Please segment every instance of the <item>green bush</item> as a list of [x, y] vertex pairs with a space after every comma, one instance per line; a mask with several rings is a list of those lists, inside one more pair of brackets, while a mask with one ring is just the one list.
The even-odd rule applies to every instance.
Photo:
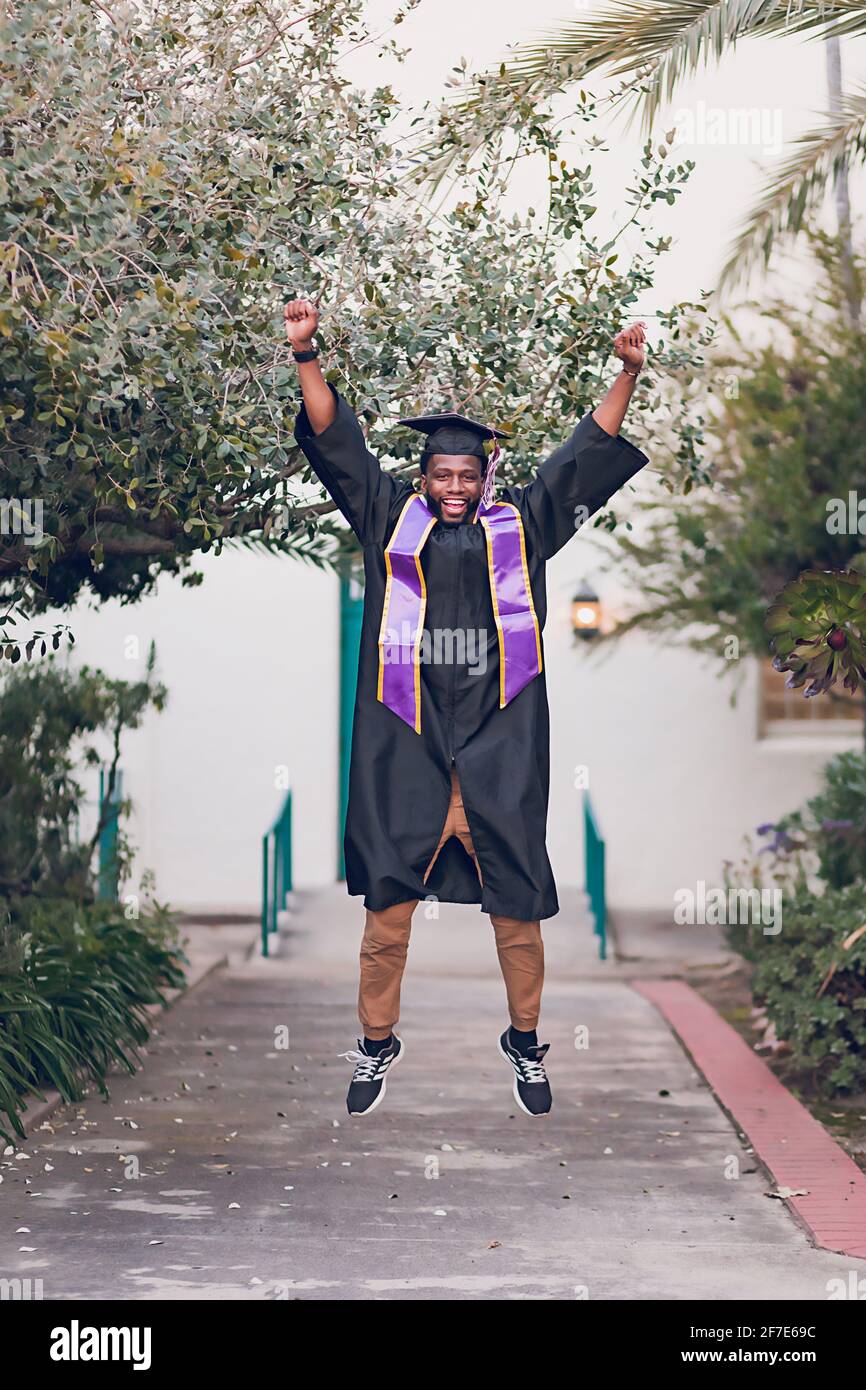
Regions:
[[835, 756], [824, 768], [822, 790], [808, 801], [804, 810], [785, 818], [779, 827], [793, 833], [801, 832], [818, 857], [820, 877], [831, 887], [838, 888], [866, 879], [866, 754], [862, 751], [851, 751]]
[[866, 1088], [866, 757], [864, 751], [850, 751], [836, 756], [824, 767], [821, 790], [799, 810], [757, 830], [763, 844], [747, 841], [748, 851], [738, 864], [726, 864], [726, 887], [776, 887], [783, 896], [783, 926], [778, 936], [765, 936], [760, 923], [726, 928], [726, 940], [752, 966], [751, 987], [755, 1001], [765, 1006], [778, 1038], [789, 1045], [796, 1068], [809, 1073], [818, 1089], [828, 1096]]
[[725, 881], [728, 886], [778, 886], [787, 892], [807, 886], [820, 893], [824, 887], [840, 888], [866, 880], [866, 752], [850, 751], [835, 756], [824, 766], [822, 788], [803, 808], [758, 827], [756, 833], [764, 843], [757, 843], [745, 836], [746, 851], [739, 863], [725, 862]]
[[[139, 1048], [149, 1036], [147, 1005], [165, 1002], [165, 990], [182, 987], [184, 977], [181, 965], [186, 959], [178, 945], [176, 920], [164, 906], [153, 904], [135, 920], [126, 920], [123, 904], [107, 902], [79, 905], [68, 899], [44, 899], [32, 903], [27, 932], [6, 927], [0, 950], [0, 1110], [20, 1136], [25, 1135], [18, 1115], [34, 1092], [42, 1100], [44, 1086], [52, 1086], [68, 1101], [80, 1098], [88, 1082], [96, 1082], [102, 1094], [107, 1096], [106, 1075], [114, 1063], [134, 1072]], [[0, 1134], [9, 1141], [10, 1133], [0, 1122]]]
[[790, 1046], [793, 1063], [811, 1076], [818, 1088], [828, 1095], [855, 1092], [866, 1086], [866, 884], [862, 881], [816, 894], [802, 887], [784, 907], [783, 928], [777, 936], [765, 936], [759, 924], [736, 930], [747, 935], [746, 949], [753, 963], [752, 992], [775, 1025], [777, 1036]]
[[[775, 298], [760, 306], [762, 315], [778, 330], [770, 338], [742, 332], [727, 318], [732, 352], [714, 354], [700, 396], [712, 418], [714, 486], [671, 497], [662, 493], [642, 504], [640, 530], [617, 528], [611, 543], [609, 564], [621, 583], [640, 597], [614, 631], [621, 636], [635, 627], [709, 654], [725, 677], [745, 674], [747, 653], [763, 661], [768, 656], [767, 610], [782, 588], [805, 571], [865, 570], [864, 535], [829, 525], [828, 505], [866, 486], [866, 363], [862, 332], [843, 329], [845, 292], [836, 245], [814, 231], [809, 238], [815, 258], [813, 295]], [[738, 659], [732, 659], [731, 638], [736, 635]], [[866, 271], [866, 257], [857, 264]]]
[[[131, 682], [111, 679], [85, 666], [69, 671], [53, 657], [36, 665], [7, 668], [0, 683], [0, 911], [10, 922], [26, 921], [31, 900], [57, 897], [82, 902], [92, 901], [96, 894], [93, 862], [101, 831], [111, 809], [107, 799], [99, 821], [86, 841], [79, 832], [80, 815], [86, 792], [80, 777], [88, 772], [92, 786], [107, 746], [112, 749], [107, 778], [107, 798], [113, 794], [123, 733], [139, 727], [148, 708], [163, 709], [166, 699], [166, 689], [154, 679], [155, 653], [151, 647], [143, 679]], [[117, 835], [118, 867], [121, 876], [127, 875], [131, 854], [122, 831]]]
[[[168, 909], [152, 900], [148, 881], [140, 894], [126, 893], [123, 903], [98, 900], [94, 861], [105, 811], [87, 840], [78, 833], [83, 794], [81, 769], [94, 773], [106, 743], [113, 749], [107, 781], [113, 787], [124, 730], [138, 726], [148, 706], [162, 707], [166, 691], [153, 680], [154, 655], [151, 651], [143, 681], [115, 681], [86, 667], [71, 672], [51, 660], [38, 666], [8, 669], [0, 682], [0, 1112], [22, 1136], [20, 1116], [30, 1094], [53, 1085], [66, 1100], [77, 1099], [90, 1080], [106, 1095], [106, 1074], [115, 1063], [134, 1071], [138, 1049], [148, 1036], [147, 1005], [164, 1002], [165, 991], [184, 983], [176, 922]], [[119, 878], [128, 877], [131, 849], [121, 830], [117, 834]]]

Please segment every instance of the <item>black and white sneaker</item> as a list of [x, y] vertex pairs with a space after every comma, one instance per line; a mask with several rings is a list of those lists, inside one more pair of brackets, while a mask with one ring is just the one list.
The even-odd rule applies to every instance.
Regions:
[[542, 1060], [550, 1047], [549, 1043], [528, 1047], [525, 1056], [510, 1043], [510, 1029], [506, 1028], [498, 1040], [498, 1051], [511, 1066], [514, 1072], [513, 1094], [517, 1102], [525, 1113], [535, 1117], [550, 1112], [552, 1102], [552, 1093]]
[[384, 1097], [386, 1090], [386, 1078], [389, 1068], [400, 1060], [404, 1053], [404, 1045], [396, 1034], [392, 1034], [392, 1043], [377, 1054], [372, 1055], [367, 1053], [362, 1039], [358, 1039], [358, 1050], [351, 1050], [339, 1055], [357, 1063], [347, 1094], [347, 1110], [352, 1115], [365, 1115], [373, 1111]]

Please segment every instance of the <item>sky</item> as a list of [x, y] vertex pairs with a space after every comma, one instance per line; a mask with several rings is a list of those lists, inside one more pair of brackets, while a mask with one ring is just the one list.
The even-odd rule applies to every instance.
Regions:
[[[646, 315], [674, 301], [696, 298], [701, 290], [713, 289], [738, 226], [758, 196], [767, 174], [800, 134], [811, 128], [827, 102], [824, 45], [793, 38], [745, 41], [719, 65], [713, 65], [682, 87], [657, 125], [659, 136], [677, 122], [695, 136], [678, 150], [698, 164], [682, 198], [655, 221], [660, 234], [674, 236], [673, 250], [660, 262], [654, 291], [638, 307]], [[401, 65], [389, 57], [377, 58], [377, 44], [358, 51], [350, 61], [350, 75], [364, 87], [387, 81], [408, 101], [439, 100], [452, 67], [463, 57], [479, 70], [499, 62], [516, 42], [536, 41], [552, 27], [593, 11], [583, 0], [534, 0], [531, 8], [522, 0], [425, 0], [397, 28], [390, 23], [397, 0], [368, 0], [367, 12], [375, 33], [390, 34], [411, 52]], [[628, 126], [622, 114], [603, 117], [598, 131], [610, 142], [610, 153], [591, 159], [598, 186], [600, 212], [615, 226], [616, 213], [639, 158], [643, 140], [638, 123]], [[797, 251], [786, 254], [772, 280], [753, 279], [749, 291], [760, 293], [762, 284], [780, 283], [792, 298], [809, 295], [810, 265]], [[845, 40], [842, 47], [843, 83], [851, 89], [866, 75], [866, 40]], [[530, 171], [521, 168], [515, 175], [514, 198], [531, 203], [534, 184]], [[854, 219], [866, 196], [866, 181], [858, 170], [851, 183]], [[585, 84], [599, 97], [610, 85], [595, 79]], [[726, 297], [724, 308], [732, 308], [743, 292]]]

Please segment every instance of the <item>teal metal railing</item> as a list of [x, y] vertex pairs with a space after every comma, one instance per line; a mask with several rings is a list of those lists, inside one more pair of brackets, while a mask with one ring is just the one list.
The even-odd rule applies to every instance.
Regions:
[[606, 960], [606, 932], [607, 922], [605, 868], [605, 841], [601, 835], [588, 792], [584, 790], [583, 798], [585, 887], [594, 921], [594, 930], [599, 939], [599, 957]]
[[287, 895], [292, 892], [292, 793], [288, 790], [275, 820], [262, 839], [262, 902], [261, 915], [262, 953], [266, 958], [269, 953], [269, 935], [277, 931], [279, 911], [284, 909]]
[[364, 605], [363, 584], [357, 578], [342, 578], [340, 588], [340, 677], [339, 700], [339, 809], [337, 853], [338, 859], [338, 879], [345, 880], [345, 868], [343, 843], [347, 811], [352, 732]]
[[[112, 901], [118, 899], [119, 871], [117, 848], [120, 804], [122, 800], [123, 774], [121, 769], [117, 769], [110, 799], [108, 813], [99, 835], [98, 848], [99, 867], [98, 874], [98, 899]], [[101, 768], [99, 776], [99, 817], [101, 823], [108, 794], [109, 778], [109, 768]]]

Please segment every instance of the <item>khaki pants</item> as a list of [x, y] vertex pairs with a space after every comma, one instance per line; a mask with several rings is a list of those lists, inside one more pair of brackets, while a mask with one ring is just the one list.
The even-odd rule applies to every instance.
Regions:
[[[399, 1020], [401, 982], [406, 961], [413, 914], [419, 899], [399, 903], [379, 912], [367, 911], [360, 956], [359, 1018], [366, 1037], [376, 1041], [386, 1038]], [[491, 914], [499, 963], [505, 983], [511, 1024], [519, 1031], [530, 1031], [537, 1026], [544, 973], [544, 956], [540, 923]], [[452, 835], [456, 835], [475, 863], [479, 878], [483, 882], [464, 809], [456, 769], [451, 769], [452, 795], [444, 826], [437, 847], [424, 876], [425, 883], [442, 847]]]

